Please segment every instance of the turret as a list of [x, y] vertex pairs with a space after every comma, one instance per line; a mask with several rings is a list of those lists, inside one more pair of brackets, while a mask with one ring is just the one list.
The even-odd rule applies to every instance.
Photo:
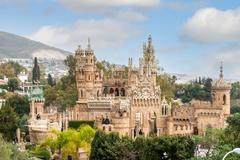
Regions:
[[86, 65], [90, 67], [89, 69], [93, 70], [92, 69], [93, 66], [94, 68], [96, 60], [94, 53], [95, 52], [91, 49], [90, 38], [88, 38], [88, 45], [86, 50], [85, 51], [86, 58], [85, 56], [86, 59], [85, 60]]
[[81, 69], [84, 63], [83, 63], [85, 58], [85, 54], [83, 49], [82, 49], [80, 45], [79, 45], [77, 50], [75, 52], [75, 57], [76, 63], [75, 70], [77, 71]]
[[142, 72], [145, 77], [151, 78], [151, 80], [154, 84], [155, 86], [156, 82], [157, 70], [157, 66], [154, 53], [155, 53], [154, 48], [152, 44], [152, 39], [151, 35], [149, 35], [148, 40], [147, 46], [144, 42], [143, 47], [143, 54], [144, 52], [143, 58], [141, 62], [138, 63], [142, 65], [138, 65], [140, 66], [138, 67], [143, 69], [140, 69], [140, 74], [142, 70]]
[[81, 47], [78, 47], [77, 51], [76, 49], [76, 79], [78, 91], [78, 100], [82, 102], [80, 103], [85, 103], [87, 99], [93, 97], [98, 96], [101, 94], [102, 82], [103, 76], [103, 72], [99, 71], [97, 71], [96, 62], [96, 58], [93, 50], [91, 47], [90, 38], [88, 38], [88, 42], [86, 50], [82, 50]]
[[215, 80], [212, 84], [212, 103], [213, 107], [220, 108], [224, 109], [223, 110], [224, 115], [226, 116], [230, 115], [230, 98], [231, 84], [226, 82], [224, 79], [223, 70], [223, 65], [221, 61], [220, 70], [219, 79]]
[[130, 70], [132, 67], [132, 58], [129, 58], [128, 61], [128, 66]]

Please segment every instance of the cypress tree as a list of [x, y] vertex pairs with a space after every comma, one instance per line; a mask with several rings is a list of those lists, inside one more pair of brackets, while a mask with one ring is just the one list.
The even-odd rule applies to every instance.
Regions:
[[51, 75], [52, 74], [48, 74], [48, 80], [47, 78], [48, 83], [50, 86], [54, 86], [54, 81]]
[[35, 57], [34, 60], [34, 66], [32, 72], [32, 81], [34, 84], [40, 81], [40, 68], [38, 64], [37, 57]]

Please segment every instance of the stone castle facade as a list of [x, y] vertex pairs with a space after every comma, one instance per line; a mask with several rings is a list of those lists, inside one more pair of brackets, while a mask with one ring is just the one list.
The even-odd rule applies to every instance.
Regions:
[[139, 67], [133, 67], [132, 58], [129, 58], [128, 67], [115, 67], [112, 72], [111, 76], [106, 77], [103, 72], [97, 68], [96, 64], [97, 60], [89, 42], [87, 49], [83, 50], [80, 46], [76, 51], [75, 55], [76, 61], [76, 80], [78, 92], [78, 100], [76, 105], [73, 110], [69, 112], [70, 120], [88, 120], [95, 121], [97, 128], [109, 132], [117, 132], [121, 135], [127, 135], [133, 137], [143, 134], [146, 135], [153, 133], [159, 135], [181, 135], [204, 134], [206, 127], [219, 128], [225, 128], [226, 119], [230, 114], [230, 95], [231, 85], [224, 81], [222, 70], [222, 65], [219, 79], [212, 83], [212, 102], [202, 101], [194, 101], [189, 104], [179, 105], [174, 106], [167, 102], [163, 94], [161, 97], [161, 91], [160, 86], [156, 84], [157, 70], [155, 51], [152, 42], [151, 36], [149, 36], [147, 44], [143, 44], [143, 57], [139, 59]]

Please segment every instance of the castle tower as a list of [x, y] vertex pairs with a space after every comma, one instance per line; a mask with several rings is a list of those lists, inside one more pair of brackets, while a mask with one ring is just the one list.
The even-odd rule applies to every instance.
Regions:
[[218, 80], [217, 80], [212, 83], [212, 103], [213, 107], [218, 108], [222, 108], [223, 112], [225, 118], [229, 116], [230, 114], [230, 98], [231, 84], [227, 83], [224, 79], [223, 70], [223, 65], [221, 61], [220, 71], [219, 78]]
[[143, 67], [143, 75], [149, 78], [151, 78], [151, 80], [154, 84], [155, 86], [156, 84], [157, 68], [155, 56], [155, 53], [154, 48], [152, 44], [152, 40], [151, 35], [149, 35], [148, 42], [147, 46], [145, 43], [143, 46], [143, 54], [144, 52], [142, 63], [143, 66], [140, 67]]
[[76, 79], [78, 91], [78, 101], [82, 102], [86, 102], [87, 98], [100, 96], [99, 95], [102, 93], [102, 82], [103, 76], [100, 71], [97, 71], [96, 62], [96, 58], [94, 52], [91, 47], [90, 40], [89, 38], [88, 41], [87, 49], [83, 50], [79, 47], [76, 51], [75, 55], [76, 61]]

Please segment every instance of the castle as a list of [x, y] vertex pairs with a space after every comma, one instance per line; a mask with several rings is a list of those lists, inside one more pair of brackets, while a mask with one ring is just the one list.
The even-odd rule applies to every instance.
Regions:
[[147, 135], [151, 133], [158, 135], [188, 135], [197, 134], [202, 135], [207, 127], [218, 128], [224, 128], [226, 125], [226, 119], [230, 114], [230, 96], [231, 84], [224, 81], [222, 65], [221, 66], [219, 79], [212, 83], [212, 101], [194, 101], [189, 104], [181, 106], [174, 106], [167, 102], [165, 98], [161, 98], [161, 91], [160, 86], [156, 84], [157, 70], [156, 58], [151, 36], [149, 36], [147, 44], [143, 44], [143, 57], [139, 59], [139, 68], [133, 67], [132, 58], [129, 58], [128, 67], [115, 67], [112, 71], [111, 76], [106, 77], [101, 69], [100, 71], [96, 65], [97, 61], [89, 40], [87, 50], [82, 50], [80, 46], [75, 52], [76, 64], [76, 81], [78, 92], [78, 100], [73, 110], [69, 111], [69, 120], [88, 120], [95, 121], [96, 127], [107, 132], [117, 132], [121, 135], [126, 135], [131, 137], [135, 137], [142, 134]]

